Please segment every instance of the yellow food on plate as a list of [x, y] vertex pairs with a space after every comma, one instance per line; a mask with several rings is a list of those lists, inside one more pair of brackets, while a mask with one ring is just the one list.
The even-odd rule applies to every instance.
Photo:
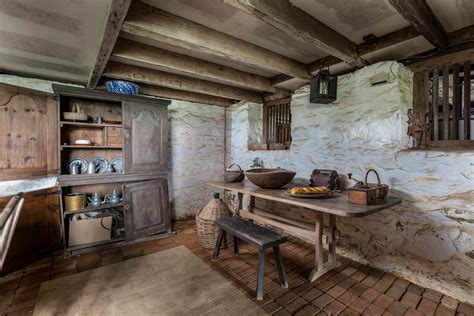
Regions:
[[295, 187], [290, 190], [291, 195], [292, 194], [325, 194], [329, 192], [328, 188], [324, 187]]

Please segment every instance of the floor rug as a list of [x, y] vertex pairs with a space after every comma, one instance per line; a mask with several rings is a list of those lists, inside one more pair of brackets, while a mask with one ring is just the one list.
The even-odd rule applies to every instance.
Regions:
[[243, 293], [217, 272], [213, 270], [184, 246], [179, 246], [168, 250], [136, 258], [42, 283], [40, 289], [34, 312], [35, 315], [125, 315], [129, 316], [148, 315], [264, 315], [264, 311]]

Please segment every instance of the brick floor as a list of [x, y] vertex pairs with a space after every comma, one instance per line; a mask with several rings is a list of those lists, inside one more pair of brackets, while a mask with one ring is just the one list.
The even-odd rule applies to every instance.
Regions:
[[177, 222], [173, 226], [177, 236], [155, 241], [149, 241], [120, 248], [115, 248], [87, 254], [65, 260], [61, 252], [40, 260], [25, 268], [0, 278], [0, 315], [28, 315], [33, 311], [41, 282], [72, 274], [178, 246], [184, 245], [258, 304], [266, 313], [274, 315], [348, 315], [452, 315], [469, 316], [474, 315], [474, 307], [466, 304], [431, 289], [426, 289], [401, 278], [341, 257], [341, 266], [311, 284], [307, 279], [313, 267], [314, 253], [313, 246], [291, 237], [281, 250], [290, 287], [286, 289], [280, 287], [274, 259], [272, 255], [267, 256], [265, 270], [265, 297], [263, 301], [255, 301], [255, 291], [258, 261], [256, 250], [252, 247], [244, 244], [239, 245], [240, 255], [236, 257], [232, 255], [230, 249], [223, 250], [219, 261], [215, 262], [211, 260], [212, 251], [201, 248], [198, 242], [194, 220]]

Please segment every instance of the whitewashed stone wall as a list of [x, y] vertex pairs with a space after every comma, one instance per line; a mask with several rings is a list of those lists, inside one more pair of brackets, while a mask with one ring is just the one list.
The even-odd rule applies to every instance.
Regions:
[[211, 199], [213, 190], [205, 182], [214, 181], [219, 181], [223, 180], [224, 162], [224, 154], [225, 108], [211, 105], [199, 104], [173, 100], [167, 109], [170, 123], [170, 169], [169, 180], [172, 217], [177, 219], [191, 217]]
[[[254, 157], [261, 157], [266, 167], [281, 167], [297, 171], [297, 177], [308, 179], [314, 168], [335, 169], [341, 174], [353, 173], [354, 177], [361, 178], [370, 167], [379, 171], [383, 183], [390, 184], [392, 194], [401, 197], [404, 201], [402, 205], [363, 218], [353, 219], [338, 219], [338, 254], [395, 273], [423, 286], [433, 288], [467, 302], [474, 303], [474, 155], [472, 151], [421, 151], [407, 150], [409, 141], [406, 135], [407, 110], [412, 104], [412, 73], [400, 64], [393, 62], [384, 62], [369, 66], [350, 74], [338, 77], [338, 101], [327, 105], [309, 104], [309, 86], [301, 87], [292, 97], [292, 146], [290, 151], [248, 151], [248, 144], [255, 141], [260, 131], [255, 132], [254, 126], [261, 126], [261, 105], [250, 103], [239, 104], [231, 108], [227, 115], [227, 163], [234, 162], [248, 169]], [[369, 77], [381, 72], [390, 74], [390, 83], [370, 87]]]

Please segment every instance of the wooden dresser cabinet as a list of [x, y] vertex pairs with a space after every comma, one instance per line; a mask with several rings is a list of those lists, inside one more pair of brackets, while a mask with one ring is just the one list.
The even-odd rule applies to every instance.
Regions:
[[[65, 86], [53, 85], [53, 89], [58, 98], [59, 109], [58, 113], [59, 157], [59, 185], [62, 197], [61, 202], [61, 231], [67, 255], [122, 245], [140, 240], [160, 238], [171, 234], [167, 173], [168, 155], [168, 125], [167, 106], [170, 101], [160, 99], [131, 96]], [[113, 226], [110, 239], [90, 243], [70, 245], [69, 238], [71, 226], [71, 217], [81, 214], [97, 214], [112, 209], [119, 216], [113, 220]], [[101, 172], [90, 174], [71, 174], [67, 164], [74, 158], [82, 158], [89, 162], [95, 158], [106, 158], [109, 162], [116, 158], [122, 158], [123, 170], [110, 172]], [[96, 193], [102, 197], [115, 191], [121, 193], [123, 201], [112, 204], [107, 202], [95, 207], [87, 206], [79, 210], [68, 211], [65, 205], [64, 196], [73, 193], [85, 193], [89, 196]], [[77, 111], [77, 107], [92, 118], [87, 122], [76, 122], [65, 119], [64, 112]], [[86, 139], [94, 142], [90, 146], [73, 144], [76, 139]], [[100, 116], [105, 123], [90, 122]], [[120, 218], [123, 212], [123, 228]]]

